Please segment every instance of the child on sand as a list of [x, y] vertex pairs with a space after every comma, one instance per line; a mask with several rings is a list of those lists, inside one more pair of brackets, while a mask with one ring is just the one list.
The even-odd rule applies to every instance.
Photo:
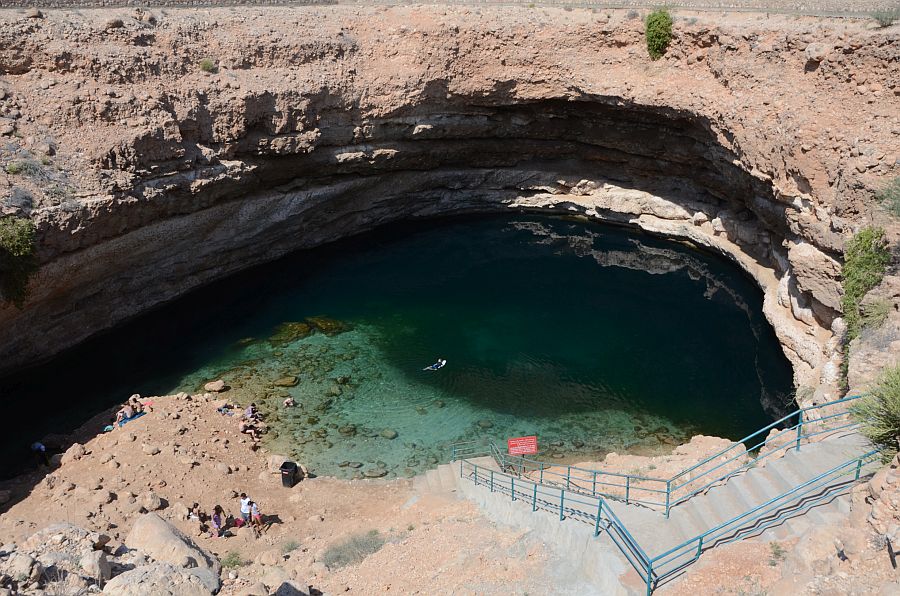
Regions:
[[211, 523], [210, 536], [211, 538], [224, 536], [225, 526], [225, 518], [223, 508], [219, 505], [214, 506], [214, 512], [211, 519]]
[[252, 526], [257, 537], [259, 537], [263, 530], [262, 517], [256, 502], [250, 501], [251, 522]]

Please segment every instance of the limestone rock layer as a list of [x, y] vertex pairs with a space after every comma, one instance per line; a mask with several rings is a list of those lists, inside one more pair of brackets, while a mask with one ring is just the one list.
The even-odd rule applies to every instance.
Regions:
[[27, 19], [14, 12], [0, 14], [0, 127], [3, 162], [31, 162], [37, 170], [0, 179], [3, 213], [30, 217], [38, 224], [41, 269], [31, 281], [26, 307], [0, 306], [0, 368], [6, 370], [45, 358], [123, 320], [223, 276], [285, 254], [400, 219], [513, 209], [583, 215], [690, 241], [728, 255], [758, 281], [766, 294], [765, 311], [795, 368], [795, 383], [833, 397], [839, 356], [833, 328], [840, 328], [840, 264], [843, 242], [861, 224], [886, 218], [872, 200], [872, 190], [898, 174], [900, 147], [900, 33], [867, 30], [862, 22], [711, 15], [676, 19], [675, 40], [663, 60], [650, 61], [643, 46], [642, 23], [619, 11], [439, 7], [365, 8], [337, 6], [189, 11], [47, 12], [42, 19]]

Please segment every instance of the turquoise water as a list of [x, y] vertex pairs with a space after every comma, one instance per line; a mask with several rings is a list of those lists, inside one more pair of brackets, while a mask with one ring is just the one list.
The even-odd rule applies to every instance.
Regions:
[[[577, 221], [520, 216], [453, 220], [395, 227], [295, 255], [206, 288], [42, 367], [0, 385], [20, 400], [51, 388], [45, 371], [79, 370], [76, 392], [85, 393], [87, 404], [112, 403], [129, 394], [196, 391], [207, 381], [222, 377], [232, 389], [223, 395], [244, 404], [254, 400], [268, 415], [271, 448], [288, 452], [320, 474], [343, 476], [412, 475], [447, 459], [453, 442], [536, 434], [544, 456], [569, 461], [592, 459], [614, 450], [657, 454], [697, 433], [737, 438], [770, 422], [791, 390], [791, 370], [761, 312], [761, 291], [730, 263], [687, 246]], [[444, 369], [431, 372], [421, 370], [439, 357], [448, 360]], [[294, 409], [280, 406], [288, 394], [299, 403]], [[316, 329], [309, 317], [328, 317]]]

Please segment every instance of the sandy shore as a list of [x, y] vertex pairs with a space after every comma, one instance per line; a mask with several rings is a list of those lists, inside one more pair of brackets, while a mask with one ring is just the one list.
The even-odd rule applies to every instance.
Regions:
[[[216, 394], [152, 397], [152, 412], [121, 427], [70, 447], [57, 469], [34, 471], [0, 485], [11, 497], [0, 515], [0, 543], [17, 542], [51, 524], [64, 521], [111, 536], [113, 548], [122, 541], [141, 512], [154, 509], [202, 546], [221, 558], [236, 552], [247, 564], [223, 571], [223, 594], [241, 594], [268, 574], [281, 574], [292, 581], [330, 593], [348, 590], [358, 593], [537, 593], [546, 585], [549, 554], [543, 545], [517, 531], [498, 527], [483, 518], [472, 503], [456, 500], [450, 495], [418, 494], [408, 479], [344, 481], [325, 477], [305, 479], [292, 488], [283, 487], [275, 459], [263, 449], [255, 450], [237, 428], [238, 417], [224, 416], [215, 411]], [[218, 503], [232, 516], [239, 517], [238, 493], [245, 492], [257, 501], [269, 525], [259, 539], [250, 530], [232, 528], [224, 539], [199, 534], [198, 524], [185, 518], [186, 508], [196, 501], [208, 512]], [[325, 550], [349, 535], [377, 530], [387, 544], [358, 565], [329, 570], [322, 561]]]

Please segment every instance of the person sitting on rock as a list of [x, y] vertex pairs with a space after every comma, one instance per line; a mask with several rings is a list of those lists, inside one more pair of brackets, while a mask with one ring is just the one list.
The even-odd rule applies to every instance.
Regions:
[[134, 394], [128, 399], [127, 405], [131, 406], [136, 414], [142, 412], [144, 408], [143, 404], [140, 400], [140, 394]]
[[126, 404], [117, 412], [115, 421], [120, 427], [125, 422], [133, 417], [135, 413], [133, 408], [130, 404]]
[[258, 429], [254, 425], [247, 421], [241, 420], [239, 423], [239, 432], [243, 434], [248, 434], [254, 442], [258, 441], [260, 437]]
[[223, 537], [225, 532], [225, 517], [223, 509], [219, 504], [214, 507], [214, 512], [211, 518], [210, 538], [219, 537]]
[[253, 422], [259, 421], [260, 417], [255, 403], [251, 403], [247, 408], [244, 415], [247, 420]]

